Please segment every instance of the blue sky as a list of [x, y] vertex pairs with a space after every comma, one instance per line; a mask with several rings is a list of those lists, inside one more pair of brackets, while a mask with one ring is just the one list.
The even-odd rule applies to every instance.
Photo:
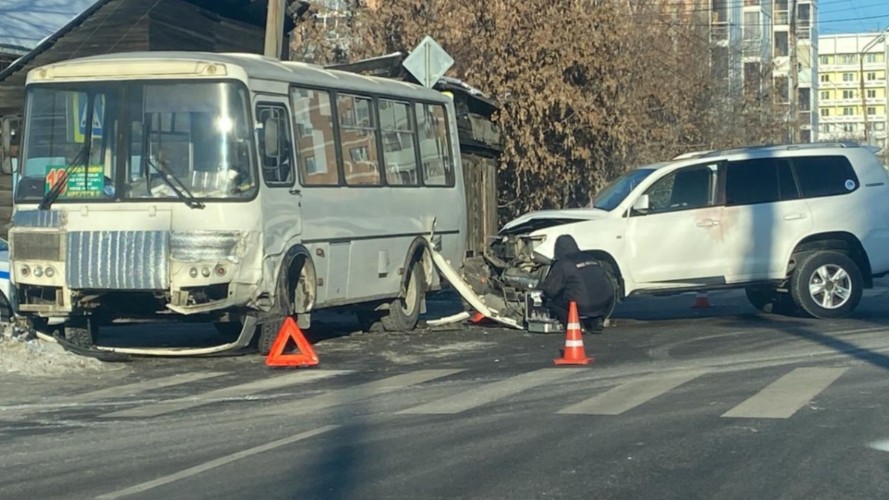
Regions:
[[15, 47], [30, 49], [37, 45], [41, 40], [59, 29], [97, 0], [0, 0], [0, 46]]
[[818, 0], [819, 34], [866, 32], [879, 31], [889, 26], [889, 0]]

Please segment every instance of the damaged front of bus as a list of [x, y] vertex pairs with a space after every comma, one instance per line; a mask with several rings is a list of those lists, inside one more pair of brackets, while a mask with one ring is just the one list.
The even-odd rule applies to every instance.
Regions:
[[82, 346], [93, 345], [97, 326], [114, 320], [200, 316], [205, 321], [226, 321], [256, 298], [262, 274], [262, 237], [253, 124], [246, 76], [237, 66], [185, 58], [174, 60], [145, 54], [144, 58], [105, 56], [61, 63], [35, 69], [28, 76], [23, 156], [15, 189], [13, 226], [10, 232], [11, 268], [20, 314], [40, 330], [50, 319], [63, 320], [66, 339]]

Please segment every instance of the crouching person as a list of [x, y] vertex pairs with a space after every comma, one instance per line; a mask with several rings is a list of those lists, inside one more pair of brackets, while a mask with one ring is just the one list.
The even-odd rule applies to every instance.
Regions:
[[575, 301], [582, 325], [584, 331], [602, 332], [605, 316], [611, 309], [614, 298], [614, 287], [605, 270], [598, 261], [581, 253], [574, 238], [569, 235], [561, 235], [555, 240], [554, 261], [547, 276], [540, 285], [546, 304], [552, 315], [559, 319], [563, 325], [567, 325], [569, 303]]

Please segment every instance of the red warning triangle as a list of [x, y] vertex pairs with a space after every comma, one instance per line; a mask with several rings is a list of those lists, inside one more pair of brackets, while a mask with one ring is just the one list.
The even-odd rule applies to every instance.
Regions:
[[[301, 330], [291, 316], [288, 316], [280, 329], [277, 337], [266, 359], [266, 366], [296, 366], [301, 367], [314, 366], [319, 363], [319, 359], [311, 345], [304, 336]], [[285, 354], [284, 351], [288, 343], [291, 339], [295, 342], [298, 352]]]

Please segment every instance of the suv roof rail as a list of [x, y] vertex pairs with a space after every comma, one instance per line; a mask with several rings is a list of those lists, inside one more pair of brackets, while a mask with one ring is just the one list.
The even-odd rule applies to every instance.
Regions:
[[836, 141], [832, 142], [799, 143], [785, 144], [765, 144], [752, 146], [723, 149], [719, 149], [707, 152], [693, 153], [689, 153], [673, 159], [709, 157], [760, 150], [771, 150], [773, 151], [830, 148], [857, 148], [861, 147], [857, 142], [851, 141]]

